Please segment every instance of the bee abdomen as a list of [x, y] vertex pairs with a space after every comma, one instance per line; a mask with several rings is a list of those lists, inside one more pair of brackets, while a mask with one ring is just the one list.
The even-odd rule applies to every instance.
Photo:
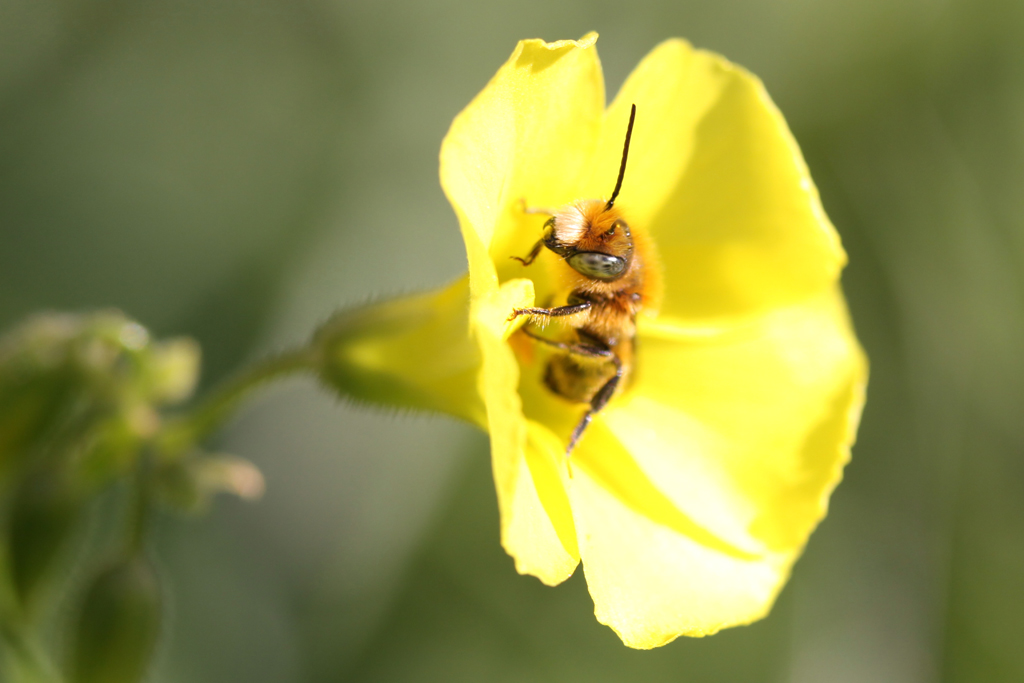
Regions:
[[550, 358], [545, 375], [545, 383], [553, 392], [571, 401], [583, 403], [589, 403], [600, 389], [616, 374], [615, 366], [608, 361], [579, 360], [569, 355], [558, 355]]

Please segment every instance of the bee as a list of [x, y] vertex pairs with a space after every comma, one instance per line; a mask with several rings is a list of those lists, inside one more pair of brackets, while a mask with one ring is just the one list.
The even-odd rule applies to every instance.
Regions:
[[549, 308], [514, 308], [509, 321], [525, 315], [542, 326], [555, 319], [563, 322], [572, 332], [562, 340], [548, 339], [524, 325], [521, 332], [554, 350], [546, 368], [545, 383], [552, 392], [573, 402], [586, 403], [588, 407], [569, 438], [565, 456], [570, 455], [592, 419], [628, 383], [634, 364], [637, 315], [649, 299], [651, 254], [642, 239], [636, 238], [615, 204], [623, 182], [636, 110], [635, 103], [631, 110], [617, 181], [609, 200], [586, 199], [573, 202], [555, 211], [524, 208], [528, 212], [549, 215], [542, 237], [525, 257], [512, 256], [524, 266], [532, 264], [544, 247], [558, 255], [567, 265], [569, 292], [565, 305]]

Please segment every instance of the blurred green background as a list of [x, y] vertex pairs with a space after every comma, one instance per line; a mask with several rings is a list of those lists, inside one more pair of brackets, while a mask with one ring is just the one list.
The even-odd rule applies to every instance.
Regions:
[[163, 518], [154, 547], [172, 606], [153, 682], [425, 681], [982, 682], [1024, 680], [1024, 67], [1024, 4], [1017, 0], [777, 0], [440, 2], [0, 0], [0, 327], [39, 309], [121, 308], [162, 335], [191, 334], [203, 344], [206, 385], [259, 354], [303, 340], [314, 325], [340, 306], [445, 283], [465, 270], [462, 242], [437, 180], [438, 146], [453, 116], [477, 93], [522, 37], [573, 38], [596, 29], [610, 95], [654, 44], [676, 34], [725, 55], [761, 76], [790, 123], [851, 257], [844, 279], [857, 328], [872, 360], [872, 381], [858, 445], [844, 483], [771, 617], [756, 625], [647, 652], [630, 651], [595, 620], [581, 575], [554, 590], [518, 574], [500, 548], [485, 436], [447, 419], [383, 414], [344, 405], [301, 380], [275, 389], [243, 413], [219, 440], [221, 448], [253, 458], [268, 477], [268, 495], [254, 506], [226, 498], [201, 520]]

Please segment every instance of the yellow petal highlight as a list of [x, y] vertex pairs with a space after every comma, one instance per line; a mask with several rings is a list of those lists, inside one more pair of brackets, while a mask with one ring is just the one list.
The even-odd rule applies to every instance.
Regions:
[[593, 170], [600, 175], [589, 183], [588, 190], [608, 193], [608, 176], [617, 166], [630, 105], [637, 104], [637, 116], [626, 177], [619, 204], [630, 220], [652, 237], [665, 264], [663, 315], [689, 319], [743, 315], [793, 303], [831, 286], [845, 263], [845, 254], [824, 211], [798, 147], [782, 117], [757, 78], [715, 54], [693, 48], [682, 40], [670, 40], [657, 47], [635, 70], [609, 108]]
[[630, 508], [584, 471], [574, 477], [571, 500], [577, 519], [584, 570], [598, 620], [612, 628], [629, 647], [647, 649], [666, 644], [680, 635], [699, 636], [709, 635], [725, 627], [748, 623], [765, 616], [786, 576], [785, 564], [770, 557], [759, 560], [745, 560], [715, 551], [654, 521]]
[[[518, 273], [509, 255], [526, 253], [540, 236], [543, 217], [533, 217], [534, 230], [524, 230], [520, 200], [535, 208], [562, 204], [576, 197], [586, 167], [579, 162], [592, 156], [603, 116], [604, 102], [603, 79], [595, 48], [596, 33], [579, 40], [548, 43], [538, 40], [521, 40], [510, 58], [475, 99], [455, 118], [441, 148], [441, 183], [456, 213], [467, 241], [477, 241], [493, 257], [499, 272]], [[472, 273], [476, 253], [469, 253]]]
[[[618, 411], [610, 413], [613, 418], [617, 413], [626, 419], [609, 422], [609, 414], [606, 410], [595, 419], [573, 456], [578, 468], [586, 472], [622, 503], [652, 521], [719, 553], [747, 560], [757, 559], [761, 547], [751, 545], [746, 539], [716, 534], [701, 518], [707, 515], [692, 516], [663, 492], [663, 482], [650, 476], [638, 462], [643, 454], [629, 448], [638, 445], [621, 439], [609, 426], [625, 425], [631, 435], [638, 432], [641, 439], [656, 438], [672, 429], [673, 423], [659, 424], [650, 415], [640, 424], [631, 421], [634, 415], [624, 415]], [[680, 455], [677, 449], [663, 447], [652, 455], [657, 459], [674, 458]]]
[[[796, 307], [773, 312], [757, 323], [717, 337], [694, 337], [689, 342], [649, 335], [641, 340], [647, 362], [632, 393], [600, 416], [601, 423], [580, 453], [580, 474], [571, 489], [583, 563], [599, 620], [613, 628], [630, 647], [655, 648], [681, 635], [698, 636], [757, 620], [767, 613], [812, 530], [826, 513], [828, 499], [848, 460], [864, 399], [866, 363], [849, 326], [841, 295], [836, 290]], [[617, 457], [622, 461], [612, 468], [589, 465], [596, 452], [602, 458]], [[654, 495], [628, 482], [642, 478], [659, 486]]]
[[778, 551], [798, 550], [826, 511], [827, 498], [841, 477], [856, 427], [866, 381], [866, 362], [853, 334], [840, 292], [834, 290], [798, 306], [773, 311], [758, 322], [715, 342], [682, 343], [647, 335], [639, 340], [645, 356], [632, 393], [601, 417], [642, 468], [678, 508], [721, 538], [745, 548]]
[[557, 585], [572, 575], [579, 562], [579, 552], [571, 508], [565, 486], [562, 448], [556, 437], [542, 425], [529, 421], [524, 458], [520, 458], [514, 491], [509, 511], [503, 518], [502, 531], [502, 546], [514, 558], [518, 573], [533, 575], [549, 586]]
[[491, 437], [492, 465], [501, 516], [502, 546], [515, 558], [518, 571], [536, 576], [549, 585], [555, 585], [571, 575], [579, 560], [574, 528], [566, 494], [552, 458], [552, 436], [538, 425], [528, 428], [517, 389], [519, 378], [518, 364], [506, 340], [512, 329], [507, 319], [512, 308], [533, 305], [533, 289], [530, 280], [513, 280], [475, 303], [471, 317], [483, 360], [479, 383], [479, 391], [487, 406], [488, 429]]

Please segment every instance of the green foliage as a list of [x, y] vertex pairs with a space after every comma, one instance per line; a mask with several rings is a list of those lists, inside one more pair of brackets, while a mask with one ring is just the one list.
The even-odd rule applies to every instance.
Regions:
[[185, 400], [191, 393], [198, 370], [198, 350], [188, 339], [154, 344], [145, 328], [115, 311], [87, 315], [48, 314], [35, 317], [0, 339], [0, 473], [7, 478], [16, 478], [23, 467], [34, 461], [54, 462], [54, 466], [82, 470], [98, 485], [129, 470], [143, 444], [161, 427], [155, 410], [163, 404]]
[[191, 396], [199, 372], [199, 347], [189, 339], [154, 341], [145, 328], [117, 312], [36, 315], [0, 338], [0, 632], [0, 670], [15, 683], [31, 683], [58, 678], [52, 648], [47, 648], [42, 627], [53, 608], [54, 597], [68, 590], [69, 544], [95, 500], [112, 488], [125, 492], [124, 534], [116, 540], [116, 554], [128, 557], [100, 572], [89, 584], [79, 616], [71, 661], [72, 682], [128, 683], [140, 680], [150, 664], [161, 621], [161, 595], [154, 571], [139, 553], [148, 536], [150, 508], [159, 501], [186, 511], [206, 506], [213, 495], [224, 490], [248, 498], [262, 493], [262, 477], [254, 467], [237, 458], [204, 456], [197, 440], [229, 414], [238, 393], [248, 391], [248, 379], [219, 397], [229, 406], [201, 413], [202, 429], [193, 428], [189, 416], [167, 412]]
[[138, 683], [145, 676], [160, 631], [162, 608], [162, 595], [157, 575], [150, 563], [140, 556], [117, 562], [101, 571], [89, 585], [75, 631], [70, 666], [70, 683]]
[[55, 562], [59, 558], [78, 522], [85, 498], [84, 491], [61, 469], [39, 468], [21, 481], [14, 496], [9, 517], [8, 541], [9, 545], [10, 578], [15, 592], [24, 610], [30, 614], [38, 597], [38, 593], [52, 573]]

